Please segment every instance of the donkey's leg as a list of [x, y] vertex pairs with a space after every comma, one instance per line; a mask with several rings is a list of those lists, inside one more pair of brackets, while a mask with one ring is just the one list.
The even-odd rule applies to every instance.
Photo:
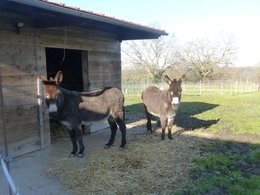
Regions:
[[123, 118], [124, 117], [119, 117], [115, 119], [117, 124], [118, 124], [118, 125], [120, 129], [122, 138], [121, 139], [121, 143], [120, 147], [122, 147], [123, 149], [126, 144], [126, 127], [125, 122]]
[[146, 106], [144, 105], [147, 118], [147, 126], [146, 124], [147, 128], [147, 131], [150, 131], [152, 133], [153, 132], [151, 122], [151, 117], [152, 117], [150, 113], [148, 111]]
[[72, 129], [69, 130], [69, 134], [72, 144], [73, 148], [71, 154], [71, 156], [75, 157], [73, 156], [75, 156], [78, 149], [76, 138], [75, 131]]
[[75, 129], [76, 140], [77, 139], [79, 146], [79, 150], [78, 157], [83, 157], [84, 147], [85, 149], [83, 142], [83, 138], [81, 126], [77, 127]]
[[160, 120], [162, 130], [161, 139], [164, 140], [165, 140], [165, 131], [167, 123], [167, 121], [166, 117], [162, 117], [161, 115]]
[[111, 116], [109, 116], [108, 120], [107, 118], [111, 131], [111, 135], [108, 143], [106, 144], [105, 145], [106, 150], [107, 148], [111, 147], [111, 146], [114, 142], [115, 136], [117, 131], [117, 127], [118, 128], [114, 118]]
[[173, 140], [172, 135], [172, 130], [174, 118], [168, 118], [167, 123], [168, 123], [167, 127], [168, 125], [168, 138], [171, 140]]
[[82, 133], [84, 135], [86, 135], [85, 129], [85, 125], [81, 125]]

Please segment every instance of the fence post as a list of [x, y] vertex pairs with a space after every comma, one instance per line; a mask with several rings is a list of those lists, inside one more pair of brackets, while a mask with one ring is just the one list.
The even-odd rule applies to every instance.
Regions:
[[240, 79], [240, 93], [243, 93], [243, 89], [242, 82]]
[[221, 79], [221, 95], [225, 94], [223, 92], [223, 81]]
[[238, 80], [236, 80], [235, 87], [235, 92], [233, 93], [237, 94], [238, 88]]
[[200, 79], [199, 88], [200, 92], [199, 90], [200, 97], [202, 94], [202, 81]]
[[230, 83], [230, 93], [232, 96], [233, 92], [233, 89], [232, 80]]

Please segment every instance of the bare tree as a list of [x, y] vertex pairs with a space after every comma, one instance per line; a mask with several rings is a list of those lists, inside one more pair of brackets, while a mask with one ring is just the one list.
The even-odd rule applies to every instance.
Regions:
[[224, 68], [233, 64], [235, 57], [236, 51], [236, 47], [234, 43], [234, 39], [230, 38], [225, 39], [223, 38], [219, 41], [213, 42], [207, 39], [196, 39], [192, 41], [187, 43], [183, 48], [181, 60], [186, 67], [196, 76], [198, 80], [210, 79], [225, 72], [220, 70], [227, 70]]
[[174, 65], [178, 61], [179, 57], [179, 53], [177, 48], [177, 42], [174, 35], [166, 37], [161, 37], [158, 39], [151, 40], [131, 41], [125, 41], [122, 47], [124, 64], [125, 62], [134, 69], [137, 70], [144, 70], [148, 73], [150, 78], [155, 82], [161, 79], [166, 70]]

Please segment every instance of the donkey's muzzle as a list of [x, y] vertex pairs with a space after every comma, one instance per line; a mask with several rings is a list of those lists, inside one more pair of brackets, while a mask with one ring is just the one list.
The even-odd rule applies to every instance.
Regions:
[[174, 109], [178, 109], [180, 104], [180, 100], [179, 97], [173, 97], [172, 101], [172, 105]]
[[173, 108], [173, 109], [177, 110], [179, 108], [180, 104], [181, 103], [176, 103], [178, 104], [172, 104]]

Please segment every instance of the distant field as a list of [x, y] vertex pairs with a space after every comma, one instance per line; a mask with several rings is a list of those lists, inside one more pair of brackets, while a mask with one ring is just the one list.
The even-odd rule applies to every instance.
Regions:
[[[241, 94], [257, 92], [259, 91], [259, 84], [251, 82], [233, 81], [206, 81], [202, 82], [198, 82], [194, 83], [188, 82], [183, 82], [182, 84], [183, 94], [186, 95], [208, 95], [212, 94], [223, 95], [230, 95]], [[123, 90], [125, 94], [141, 94], [143, 90], [147, 87], [152, 85], [158, 87], [162, 89], [168, 87], [164, 80], [163, 82], [158, 83], [154, 84], [147, 81], [148, 82], [123, 82]]]

